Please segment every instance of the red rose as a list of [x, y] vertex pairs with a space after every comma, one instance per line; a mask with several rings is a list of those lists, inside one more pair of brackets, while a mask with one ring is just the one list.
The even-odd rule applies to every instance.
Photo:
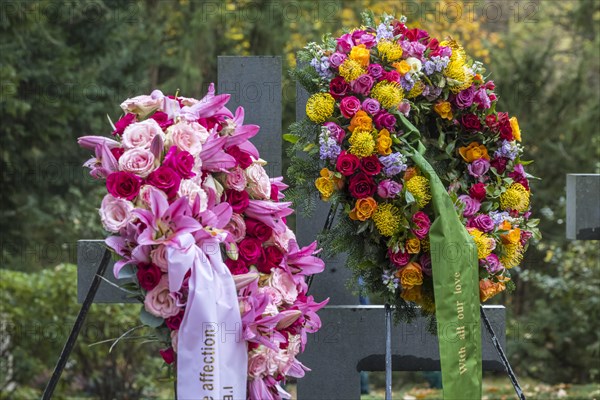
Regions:
[[486, 124], [489, 129], [495, 132], [497, 131], [498, 126], [498, 122], [497, 117], [493, 114], [489, 114], [491, 115], [486, 116], [485, 121]]
[[246, 237], [239, 243], [238, 248], [240, 258], [245, 261], [249, 265], [256, 264], [263, 255], [262, 242], [255, 238]]
[[461, 117], [461, 122], [464, 128], [471, 131], [479, 131], [482, 129], [482, 125], [480, 121], [478, 116], [474, 114], [466, 114]]
[[339, 76], [331, 80], [329, 87], [329, 91], [332, 96], [337, 100], [341, 99], [346, 95], [350, 88], [350, 85], [346, 82], [344, 78]]
[[281, 251], [275, 246], [271, 246], [264, 249], [264, 255], [259, 262], [257, 266], [259, 271], [266, 274], [270, 273], [273, 268], [279, 267], [283, 259], [283, 255]]
[[209, 131], [213, 129], [216, 126], [218, 132], [222, 131], [222, 126], [218, 118], [213, 116], [213, 117], [204, 118], [200, 118], [196, 121], [204, 127]]
[[265, 224], [257, 220], [250, 218], [245, 219], [246, 227], [246, 232], [248, 236], [258, 238], [261, 242], [265, 242], [271, 238], [272, 234], [272, 229]]
[[120, 147], [114, 147], [116, 148], [111, 148], [110, 151], [117, 161], [119, 161], [120, 158], [123, 154], [125, 150], [124, 148]]
[[109, 193], [113, 196], [119, 198], [123, 198], [127, 200], [132, 200], [139, 194], [139, 190], [141, 185], [142, 179], [133, 173], [120, 171], [109, 174], [106, 181], [106, 186]]
[[513, 132], [508, 114], [509, 113], [501, 112], [498, 115], [498, 124], [500, 132], [500, 137], [505, 140], [510, 141], [514, 140]]
[[390, 82], [395, 82], [399, 83], [400, 81], [401, 76], [400, 75], [397, 71], [393, 70], [394, 71], [389, 71], [383, 74], [382, 79], [382, 80], [386, 80]]
[[155, 288], [158, 284], [162, 276], [162, 272], [156, 265], [152, 264], [139, 264], [137, 270], [136, 276], [140, 285], [144, 290], [149, 291]]
[[373, 179], [364, 173], [360, 172], [353, 177], [352, 177], [350, 181], [349, 190], [352, 196], [358, 199], [373, 196], [376, 190], [377, 186]]
[[236, 275], [245, 274], [249, 272], [249, 270], [247, 266], [245, 261], [240, 259], [236, 260], [228, 259], [225, 262], [225, 263], [229, 269], [232, 274], [232, 275]]
[[172, 125], [173, 125], [173, 120], [169, 119], [168, 114], [165, 113], [161, 111], [156, 111], [150, 118], [155, 120], [159, 125], [162, 129], [165, 129]]
[[174, 362], [175, 358], [175, 353], [172, 347], [168, 347], [170, 348], [158, 350], [163, 359], [167, 364], [171, 364]]
[[136, 114], [131, 113], [127, 113], [127, 114], [118, 120], [115, 124], [115, 130], [111, 133], [114, 135], [122, 135], [126, 127], [135, 122], [136, 120]]
[[377, 156], [373, 155], [371, 156], [362, 158], [360, 161], [361, 168], [364, 173], [371, 176], [377, 175], [381, 170], [382, 166]]
[[336, 168], [338, 172], [345, 176], [349, 176], [353, 174], [357, 169], [360, 163], [358, 157], [352, 154], [342, 151], [337, 160], [336, 164]]
[[165, 321], [166, 326], [170, 329], [173, 330], [178, 330], [180, 327], [182, 320], [184, 316], [184, 312], [183, 309], [180, 313], [175, 316], [167, 318]]
[[486, 185], [482, 183], [477, 183], [470, 187], [469, 193], [470, 197], [471, 197], [481, 202], [486, 196]]
[[508, 163], [508, 159], [504, 157], [497, 157], [499, 158], [495, 158], [490, 162], [490, 166], [496, 169], [497, 173], [502, 174], [505, 172], [507, 163]]
[[249, 196], [247, 192], [243, 191], [239, 192], [233, 189], [227, 189], [225, 193], [227, 200], [226, 200], [231, 206], [234, 213], [240, 214], [244, 212], [247, 208], [249, 204]]
[[163, 190], [170, 199], [176, 196], [180, 186], [181, 178], [173, 169], [167, 166], [162, 165], [151, 173], [148, 177], [146, 182], [151, 185], [157, 188]]
[[195, 163], [194, 157], [190, 153], [186, 151], [178, 151], [177, 146], [172, 146], [169, 150], [164, 160], [163, 165], [169, 167], [175, 171], [181, 178], [186, 179], [193, 178], [196, 174], [192, 170]]
[[252, 164], [252, 159], [249, 153], [240, 149], [238, 146], [231, 146], [225, 151], [230, 155], [235, 158], [235, 159], [238, 164], [242, 169], [246, 169], [248, 167]]

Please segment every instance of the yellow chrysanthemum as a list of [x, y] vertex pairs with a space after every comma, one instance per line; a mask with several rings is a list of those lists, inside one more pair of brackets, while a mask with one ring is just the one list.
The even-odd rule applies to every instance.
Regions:
[[410, 99], [416, 98], [418, 96], [422, 94], [425, 88], [425, 84], [421, 81], [417, 81], [406, 97]]
[[466, 66], [467, 58], [464, 48], [454, 40], [447, 40], [440, 43], [440, 45], [452, 48], [452, 54], [449, 62], [444, 71], [445, 76], [450, 79], [449, 85], [450, 89], [453, 93], [457, 93], [470, 87], [473, 81], [473, 74], [470, 69]]
[[501, 255], [499, 259], [504, 266], [508, 269], [514, 268], [520, 264], [523, 259], [524, 247], [519, 243], [514, 244], [508, 244], [502, 246], [502, 251]]
[[421, 250], [424, 252], [429, 252], [430, 248], [430, 241], [428, 237], [420, 240]]
[[378, 100], [382, 107], [388, 109], [392, 109], [397, 107], [402, 101], [404, 97], [404, 92], [397, 82], [390, 82], [385, 80], [378, 83], [373, 87], [371, 91], [371, 95], [374, 99]]
[[355, 80], [362, 75], [366, 73], [366, 69], [362, 66], [360, 62], [347, 58], [339, 67], [339, 73], [348, 83]]
[[429, 185], [429, 181], [425, 177], [416, 175], [404, 183], [406, 188], [414, 197], [420, 209], [428, 204], [431, 199], [430, 189]]
[[350, 146], [348, 152], [355, 155], [359, 157], [367, 157], [373, 154], [375, 150], [375, 141], [371, 132], [369, 131], [356, 129], [348, 139]]
[[489, 256], [494, 248], [495, 244], [494, 239], [477, 229], [473, 228], [469, 228], [468, 230], [474, 241], [477, 247], [478, 259], [484, 259]]
[[512, 129], [513, 135], [515, 139], [516, 140], [520, 142], [521, 140], [521, 132], [517, 118], [518, 117], [514, 117], [510, 118], [510, 124]]
[[381, 235], [389, 237], [396, 233], [400, 228], [400, 210], [396, 207], [389, 203], [378, 206], [373, 215], [372, 218], [377, 228]]
[[316, 123], [320, 123], [324, 122], [333, 114], [335, 105], [335, 99], [328, 93], [316, 93], [311, 96], [307, 101], [306, 106], [306, 113], [309, 119]]
[[509, 210], [516, 210], [520, 212], [525, 212], [529, 208], [530, 200], [530, 192], [522, 185], [518, 183], [513, 183], [500, 197], [500, 204], [502, 209]]
[[398, 60], [402, 57], [403, 51], [400, 45], [394, 42], [386, 40], [383, 40], [378, 43], [377, 48], [380, 58], [385, 61], [392, 63]]

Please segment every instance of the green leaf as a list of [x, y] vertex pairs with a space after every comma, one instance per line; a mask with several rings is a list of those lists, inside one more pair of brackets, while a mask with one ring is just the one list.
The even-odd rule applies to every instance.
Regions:
[[127, 264], [119, 271], [118, 275], [118, 279], [128, 279], [133, 277], [136, 273], [132, 264]]
[[163, 318], [157, 317], [147, 312], [143, 305], [140, 311], [140, 319], [143, 324], [152, 328], [156, 328], [162, 325], [164, 321], [164, 319]]
[[283, 139], [288, 142], [293, 144], [297, 143], [300, 138], [298, 135], [290, 134], [283, 134]]

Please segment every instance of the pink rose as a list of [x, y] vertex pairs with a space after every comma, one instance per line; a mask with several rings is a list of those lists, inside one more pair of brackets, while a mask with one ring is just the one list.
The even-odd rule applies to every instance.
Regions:
[[151, 259], [153, 264], [159, 267], [160, 271], [167, 272], [168, 268], [167, 256], [166, 251], [166, 245], [160, 245], [152, 250], [150, 254]]
[[390, 250], [392, 249], [388, 249], [388, 256], [392, 264], [397, 267], [401, 267], [407, 265], [410, 260], [410, 254], [406, 251], [402, 252], [402, 251], [395, 253]]
[[120, 106], [124, 112], [134, 113], [143, 118], [152, 112], [160, 107], [162, 103], [162, 99], [158, 98], [154, 98], [148, 95], [135, 96], [137, 97], [126, 99]]
[[166, 274], [161, 277], [159, 282], [155, 288], [147, 292], [144, 300], [144, 304], [146, 311], [155, 316], [163, 318], [168, 318], [179, 314], [180, 308], [176, 305], [176, 301], [169, 291], [168, 279]]
[[[257, 379], [263, 378], [267, 372], [267, 366], [268, 358], [264, 351], [259, 351], [258, 349], [253, 351], [249, 354], [248, 363], [248, 373], [252, 378]], [[264, 346], [263, 349], [267, 349]]]
[[248, 193], [256, 199], [269, 199], [270, 197], [271, 183], [269, 177], [263, 167], [256, 161], [245, 170], [248, 188], [247, 189]]
[[101, 207], [99, 211], [102, 223], [106, 230], [115, 233], [126, 226], [131, 219], [131, 212], [134, 208], [133, 204], [129, 201], [115, 197], [110, 194], [106, 194], [102, 200]]
[[244, 219], [240, 214], [233, 213], [231, 218], [227, 225], [226, 225], [224, 229], [229, 232], [229, 235], [234, 242], [238, 243], [244, 239], [246, 235], [246, 227]]
[[243, 169], [238, 166], [228, 171], [225, 184], [228, 189], [233, 189], [237, 191], [243, 191], [247, 184], [246, 176]]
[[202, 146], [206, 141], [209, 135], [207, 129], [198, 123], [189, 123], [181, 121], [167, 129], [167, 146], [177, 146], [178, 149], [189, 152], [194, 157], [198, 156], [202, 150]]
[[330, 136], [334, 138], [338, 143], [342, 143], [345, 137], [345, 131], [337, 124], [333, 122], [326, 122], [322, 125], [327, 128], [330, 134]]
[[353, 92], [366, 96], [369, 94], [374, 83], [374, 78], [367, 74], [363, 74], [351, 83], [351, 87]]
[[268, 284], [279, 292], [284, 302], [291, 305], [295, 302], [298, 296], [298, 293], [296, 285], [290, 273], [280, 268], [276, 268], [272, 270], [272, 273], [269, 279]]
[[120, 170], [133, 173], [143, 178], [147, 177], [156, 167], [154, 155], [149, 150], [142, 148], [133, 148], [124, 152], [119, 159], [119, 166]]
[[416, 226], [411, 230], [418, 239], [422, 239], [426, 237], [429, 231], [431, 224], [429, 217], [424, 212], [418, 211], [413, 215], [412, 220], [413, 224]]
[[377, 193], [380, 197], [385, 198], [395, 198], [402, 190], [403, 186], [399, 183], [389, 179], [387, 179], [380, 182], [377, 189]]
[[[150, 209], [150, 191], [151, 185], [146, 184], [141, 186], [139, 193], [139, 196], [136, 202], [136, 206], [141, 208]], [[161, 190], [156, 189], [156, 192], [162, 197], [166, 200], [168, 200], [167, 195]]]
[[129, 172], [120, 171], [118, 172], [114, 172], [107, 176], [106, 186], [109, 193], [115, 197], [129, 200], [133, 200], [138, 195], [141, 183], [141, 178]]
[[178, 192], [179, 197], [187, 196], [190, 205], [193, 205], [197, 197], [199, 197], [200, 203], [200, 207], [199, 212], [202, 212], [206, 210], [208, 205], [208, 196], [206, 192], [197, 184], [192, 180], [186, 179], [181, 181], [180, 186]]
[[350, 119], [356, 114], [356, 112], [360, 110], [361, 104], [357, 98], [353, 96], [349, 96], [342, 99], [340, 103], [340, 110], [342, 114], [345, 118]]
[[345, 61], [347, 57], [346, 54], [345, 54], [338, 52], [334, 52], [329, 56], [329, 60], [331, 67], [336, 68], [337, 68]]
[[131, 124], [126, 127], [122, 136], [122, 144], [125, 149], [140, 148], [149, 149], [152, 141], [156, 135], [163, 135], [163, 131], [156, 121], [152, 119], [148, 119], [144, 121]]
[[481, 203], [477, 200], [467, 195], [462, 195], [458, 197], [458, 200], [464, 204], [464, 206], [463, 215], [466, 217], [470, 217], [476, 214], [479, 210], [481, 206]]

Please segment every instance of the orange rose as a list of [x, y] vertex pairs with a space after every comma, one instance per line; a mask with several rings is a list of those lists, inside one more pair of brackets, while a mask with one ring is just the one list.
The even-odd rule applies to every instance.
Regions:
[[461, 147], [457, 150], [461, 156], [466, 162], [470, 163], [478, 159], [483, 158], [487, 160], [490, 160], [487, 150], [485, 146], [476, 142], [472, 142], [466, 147]]
[[411, 289], [415, 286], [420, 286], [423, 282], [423, 276], [421, 268], [419, 264], [415, 262], [409, 262], [406, 266], [401, 269], [397, 271], [395, 275], [399, 278], [403, 289], [407, 290]]
[[349, 215], [351, 219], [356, 220], [365, 221], [371, 217], [377, 207], [377, 202], [371, 197], [366, 197], [368, 198], [358, 199], [353, 210], [351, 211]]
[[418, 254], [420, 251], [420, 240], [417, 238], [411, 238], [406, 241], [406, 248], [408, 253], [411, 254]]
[[392, 65], [397, 71], [399, 74], [404, 75], [409, 72], [410, 72], [411, 68], [410, 64], [405, 60], [400, 61], [402, 62], [397, 62], [392, 64]]
[[434, 111], [439, 114], [441, 118], [445, 119], [452, 120], [453, 118], [452, 108], [450, 103], [446, 101], [441, 101], [443, 102], [438, 102], [434, 107]]
[[353, 47], [349, 55], [349, 58], [356, 61], [360, 64], [365, 67], [369, 65], [370, 61], [370, 50], [366, 48], [365, 44], [360, 44]]
[[365, 111], [359, 110], [352, 118], [350, 122], [349, 131], [354, 132], [355, 129], [366, 131], [372, 131], [372, 120]]
[[417, 171], [416, 168], [412, 167], [408, 167], [410, 168], [407, 168], [404, 174], [403, 178], [405, 182], [410, 180], [413, 177], [417, 175]]
[[377, 150], [380, 155], [387, 155], [391, 154], [392, 138], [391, 140], [390, 134], [388, 130], [384, 128], [379, 133], [377, 139]]
[[516, 244], [520, 242], [521, 232], [519, 228], [514, 228], [516, 229], [512, 229], [506, 234], [501, 235], [502, 242], [505, 244]]
[[414, 286], [413, 288], [407, 289], [402, 290], [401, 295], [400, 293], [401, 298], [405, 300], [405, 301], [418, 302], [422, 300], [421, 286]]
[[485, 279], [480, 281], [479, 285], [480, 287], [480, 299], [482, 303], [486, 301], [505, 290], [506, 286], [503, 282], [493, 282], [489, 279]]

